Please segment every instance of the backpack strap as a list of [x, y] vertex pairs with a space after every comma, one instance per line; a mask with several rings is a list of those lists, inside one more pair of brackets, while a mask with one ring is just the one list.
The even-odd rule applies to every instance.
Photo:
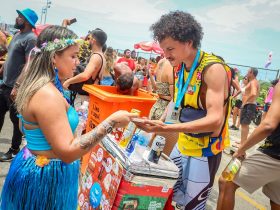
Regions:
[[92, 55], [95, 54], [99, 55], [101, 59], [101, 65], [100, 69], [99, 69], [97, 74], [95, 78], [93, 80], [93, 84], [95, 84], [97, 79], [98, 79], [98, 85], [100, 82], [100, 73], [103, 67], [103, 63], [104, 63], [102, 55], [99, 53], [92, 53]]

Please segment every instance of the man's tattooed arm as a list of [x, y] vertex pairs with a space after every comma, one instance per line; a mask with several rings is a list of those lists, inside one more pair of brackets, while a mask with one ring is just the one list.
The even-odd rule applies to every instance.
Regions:
[[77, 137], [75, 141], [76, 141], [75, 144], [79, 144], [80, 148], [86, 150], [90, 149], [91, 148], [101, 141], [107, 134], [107, 127], [110, 126], [111, 126], [113, 129], [117, 122], [113, 121], [104, 121], [93, 129], [93, 130], [79, 137]]

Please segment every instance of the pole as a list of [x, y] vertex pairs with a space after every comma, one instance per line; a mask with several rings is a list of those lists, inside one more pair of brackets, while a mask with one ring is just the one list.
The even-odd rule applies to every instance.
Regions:
[[46, 24], [47, 14], [47, 7], [46, 5], [45, 12], [44, 24]]
[[279, 73], [280, 69], [278, 69], [277, 72], [276, 79], [280, 78], [279, 77]]
[[47, 4], [46, 4], [44, 12], [45, 12], [44, 15], [45, 13], [44, 24], [46, 24], [47, 15], [47, 11], [49, 7], [50, 9], [51, 1], [49, 0], [47, 0]]
[[43, 11], [43, 7], [41, 10], [41, 13], [40, 24], [42, 24]]

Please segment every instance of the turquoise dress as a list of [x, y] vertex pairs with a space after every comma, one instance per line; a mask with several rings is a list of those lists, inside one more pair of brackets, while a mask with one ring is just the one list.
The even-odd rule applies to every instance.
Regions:
[[[29, 210], [33, 209], [40, 210], [55, 210], [66, 210], [77, 209], [78, 193], [78, 184], [80, 161], [77, 160], [69, 164], [64, 163], [59, 159], [49, 159], [31, 154], [30, 150], [36, 151], [51, 150], [51, 146], [47, 141], [40, 128], [30, 130], [26, 130], [22, 125], [22, 130], [24, 133], [26, 138], [27, 144], [17, 155], [12, 162], [7, 176], [4, 183], [0, 201], [0, 210]], [[70, 106], [67, 112], [67, 117], [73, 133], [78, 125], [78, 115], [74, 108]], [[35, 124], [26, 121], [20, 116], [22, 124]]]

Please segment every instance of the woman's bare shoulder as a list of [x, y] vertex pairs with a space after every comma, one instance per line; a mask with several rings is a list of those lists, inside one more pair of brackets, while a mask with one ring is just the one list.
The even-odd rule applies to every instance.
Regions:
[[31, 108], [33, 107], [37, 109], [40, 107], [50, 108], [58, 105], [64, 104], [64, 100], [62, 95], [58, 90], [52, 83], [48, 83], [37, 91], [31, 99], [29, 104]]

